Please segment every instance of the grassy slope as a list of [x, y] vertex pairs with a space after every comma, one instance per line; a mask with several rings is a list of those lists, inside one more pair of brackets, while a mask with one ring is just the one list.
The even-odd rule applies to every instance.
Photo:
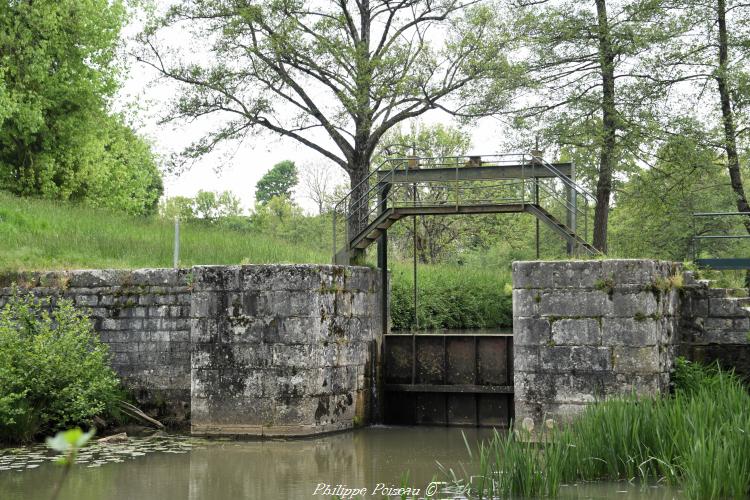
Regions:
[[[25, 270], [49, 269], [171, 267], [172, 263], [174, 228], [172, 222], [154, 218], [134, 217], [112, 212], [47, 201], [19, 198], [0, 192], [0, 269]], [[199, 223], [183, 223], [181, 227], [181, 265], [259, 263], [325, 263], [331, 261], [328, 253], [301, 246], [292, 246], [266, 235], [259, 237], [251, 232], [210, 227]]]

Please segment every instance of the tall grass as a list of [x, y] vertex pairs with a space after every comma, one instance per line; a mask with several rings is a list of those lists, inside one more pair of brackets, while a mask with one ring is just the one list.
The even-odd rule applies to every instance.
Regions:
[[[67, 203], [21, 198], [0, 192], [0, 269], [27, 270], [73, 268], [113, 268], [172, 267], [174, 222], [152, 217], [135, 217], [115, 212], [78, 206]], [[181, 224], [181, 265], [259, 263], [330, 263], [330, 251], [311, 245], [309, 238], [300, 244], [294, 245], [268, 234], [259, 234], [251, 230], [239, 230], [213, 226], [199, 222]]]
[[591, 406], [571, 425], [544, 433], [541, 442], [533, 443], [520, 428], [508, 434], [495, 433], [492, 439], [480, 445], [477, 458], [480, 472], [472, 481], [473, 493], [480, 498], [555, 496], [561, 484], [579, 481], [619, 480], [663, 481], [684, 488], [690, 498], [746, 498], [750, 491], [750, 397], [747, 390], [733, 374], [714, 369], [699, 368], [681, 360], [677, 368], [677, 380], [688, 384], [678, 386], [673, 396], [639, 398], [635, 396], [605, 401]]

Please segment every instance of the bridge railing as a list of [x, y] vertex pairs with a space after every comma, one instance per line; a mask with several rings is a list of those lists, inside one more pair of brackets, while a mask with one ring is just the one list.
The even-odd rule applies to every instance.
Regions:
[[[700, 266], [723, 270], [733, 270], [750, 269], [750, 257], [749, 246], [740, 244], [750, 240], [750, 234], [744, 233], [740, 234], [733, 232], [738, 230], [737, 224], [731, 221], [741, 221], [741, 217], [750, 217], [747, 212], [701, 212], [693, 214], [693, 235], [691, 239], [691, 246], [692, 260]], [[698, 230], [696, 220], [713, 220], [715, 223]], [[729, 257], [720, 257], [719, 255], [728, 251], [733, 255]]]
[[[457, 206], [492, 204], [537, 204], [565, 223], [574, 225], [583, 221], [583, 236], [588, 235], [588, 219], [594, 196], [550, 163], [539, 157], [528, 154], [498, 154], [496, 155], [472, 156], [389, 158], [371, 172], [334, 207], [333, 215], [334, 221], [333, 236], [334, 256], [339, 249], [340, 240], [349, 242], [376, 219], [386, 204], [390, 207], [414, 207], [430, 205]], [[478, 178], [467, 180], [461, 176], [462, 169], [473, 167], [489, 167], [494, 166], [513, 166], [516, 170], [514, 175], [507, 178], [481, 177], [481, 170]], [[411, 172], [442, 168], [442, 177], [438, 180], [423, 181]], [[544, 177], [534, 176], [541, 171], [545, 173]], [[383, 194], [386, 185], [390, 190]], [[453, 175], [447, 175], [447, 171], [452, 171]]]

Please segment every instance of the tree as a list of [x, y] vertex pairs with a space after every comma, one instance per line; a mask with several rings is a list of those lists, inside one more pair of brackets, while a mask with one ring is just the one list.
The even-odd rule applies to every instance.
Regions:
[[275, 197], [284, 197], [291, 200], [292, 191], [298, 182], [298, 175], [296, 166], [293, 161], [286, 160], [276, 164], [260, 179], [256, 185], [255, 199], [257, 204], [265, 204]]
[[697, 112], [703, 118], [710, 115], [711, 107], [706, 107], [707, 101], [703, 90], [708, 83], [714, 88], [713, 111], [718, 110], [718, 125], [716, 135], [710, 138], [719, 146], [726, 158], [726, 165], [737, 211], [749, 213], [743, 223], [750, 234], [750, 209], [742, 177], [740, 151], [743, 146], [748, 147], [747, 139], [750, 126], [747, 113], [750, 102], [750, 74], [747, 70], [747, 60], [750, 55], [750, 5], [732, 0], [714, 0], [710, 2], [697, 2], [693, 0], [683, 0], [682, 7], [692, 29], [685, 32], [681, 40], [683, 49], [673, 63], [683, 71], [684, 78], [694, 82], [699, 92], [696, 96]]
[[[224, 116], [223, 125], [186, 150], [187, 158], [208, 153], [224, 140], [241, 139], [259, 128], [297, 141], [337, 164], [348, 173], [355, 200], [368, 188], [362, 181], [368, 175], [371, 159], [383, 134], [399, 123], [437, 109], [466, 117], [483, 116], [497, 109], [505, 95], [505, 88], [514, 71], [504, 55], [510, 44], [499, 13], [490, 1], [372, 0], [346, 0], [318, 3], [289, 0], [246, 2], [184, 0], [142, 33], [144, 52], [138, 56], [164, 76], [182, 85], [171, 118], [191, 119], [213, 114]], [[172, 27], [190, 29], [195, 36], [193, 41], [212, 40], [205, 58], [191, 43], [190, 54], [176, 54], [159, 37], [161, 29]], [[368, 207], [358, 206], [358, 216], [367, 213]], [[356, 231], [358, 217], [353, 217], [351, 231]]]
[[242, 211], [240, 204], [240, 200], [230, 191], [216, 192], [199, 190], [193, 200], [194, 211], [197, 218], [199, 218], [210, 221], [226, 217], [232, 217], [240, 215]]
[[332, 184], [330, 164], [326, 163], [309, 163], [302, 166], [301, 177], [301, 182], [307, 197], [317, 205], [318, 209], [318, 215], [322, 215], [324, 211], [324, 206], [331, 195], [330, 191]]
[[594, 219], [594, 246], [603, 252], [607, 251], [608, 220], [615, 174], [635, 170], [646, 143], [652, 139], [652, 129], [656, 120], [654, 113], [672, 81], [654, 61], [654, 51], [673, 40], [679, 29], [672, 20], [668, 8], [662, 0], [586, 1], [514, 0], [508, 5], [514, 8], [516, 31], [528, 53], [526, 85], [520, 88], [527, 104], [513, 111], [520, 125], [536, 122], [546, 138], [572, 154], [581, 170], [591, 178], [596, 187], [596, 207]]
[[183, 196], [173, 196], [165, 199], [160, 206], [160, 215], [167, 219], [179, 218], [181, 220], [189, 220], [195, 218], [194, 201], [192, 198]]
[[118, 66], [116, 59], [120, 30], [126, 21], [126, 10], [121, 0], [62, 0], [51, 2], [20, 0], [0, 4], [0, 156], [0, 187], [19, 195], [32, 195], [68, 200], [89, 200], [92, 204], [122, 208], [132, 213], [143, 213], [153, 209], [161, 191], [161, 180], [148, 144], [136, 136], [121, 117], [108, 115], [107, 106], [118, 87]]
[[[440, 158], [465, 155], [471, 144], [470, 135], [459, 129], [442, 125], [427, 125], [412, 123], [409, 130], [403, 131], [401, 127], [393, 128], [383, 139], [377, 156], [377, 162], [385, 160], [387, 156], [402, 158], [413, 156]], [[464, 218], [437, 216], [415, 216], [415, 224], [404, 224], [395, 227], [389, 234], [393, 234], [395, 242], [405, 254], [410, 247], [416, 243], [416, 248], [407, 252], [416, 251], [421, 263], [437, 263], [449, 249], [455, 247], [462, 229], [471, 229], [471, 223]], [[445, 199], [446, 189], [433, 189], [431, 185], [419, 186], [416, 195], [421, 202], [436, 203]]]
[[79, 189], [73, 199], [79, 198], [89, 205], [117, 209], [136, 215], [152, 214], [157, 211], [159, 199], [163, 193], [162, 177], [154, 154], [149, 144], [129, 127], [120, 115], [108, 116], [102, 117], [102, 129], [97, 133], [95, 142], [89, 143], [93, 150], [90, 159], [81, 166]]
[[[724, 162], [717, 160], [714, 149], [701, 144], [700, 136], [690, 132], [698, 129], [700, 124], [690, 121], [685, 123], [673, 123], [674, 130], [682, 132], [671, 136], [658, 151], [654, 166], [632, 175], [624, 184], [612, 213], [611, 236], [613, 254], [622, 257], [646, 257], [681, 261], [692, 259], [694, 234], [716, 233], [723, 229], [730, 229], [724, 224], [736, 222], [705, 217], [695, 219], [692, 214], [696, 212], [722, 212], [731, 211], [733, 202], [729, 188], [730, 183]], [[712, 247], [702, 246], [702, 250], [724, 250], [716, 246], [736, 243], [730, 240], [711, 240]]]

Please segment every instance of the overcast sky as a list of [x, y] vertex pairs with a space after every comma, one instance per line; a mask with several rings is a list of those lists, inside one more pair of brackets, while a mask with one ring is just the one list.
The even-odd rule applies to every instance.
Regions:
[[[254, 201], [253, 197], [256, 182], [277, 162], [289, 159], [300, 165], [313, 162], [321, 163], [328, 161], [317, 153], [291, 140], [267, 133], [251, 137], [243, 144], [227, 144], [221, 151], [202, 158], [189, 170], [179, 175], [164, 174], [165, 195], [169, 197], [178, 195], [193, 196], [198, 190], [231, 191], [241, 198], [244, 208], [252, 208]], [[168, 82], [157, 80], [155, 70], [128, 57], [129, 72], [115, 105], [118, 110], [131, 109], [135, 124], [141, 134], [151, 141], [156, 152], [165, 157], [182, 150], [216, 123], [215, 118], [207, 117], [201, 121], [184, 125], [158, 123], [165, 116], [170, 98], [174, 97], [175, 87]], [[492, 119], [485, 119], [472, 129], [472, 154], [490, 154], [500, 152], [503, 134], [500, 121]], [[134, 37], [140, 30], [141, 24], [136, 21], [124, 30], [126, 52], [130, 52], [135, 43]], [[441, 122], [447, 124], [451, 123], [449, 115], [435, 113], [424, 116], [421, 120], [425, 123]], [[190, 43], [189, 37], [173, 32], [169, 37], [169, 44], [188, 47]], [[300, 192], [294, 198], [308, 211], [314, 211], [314, 204]], [[338, 176], [341, 183], [348, 183], [344, 171], [331, 163], [331, 172]]]

